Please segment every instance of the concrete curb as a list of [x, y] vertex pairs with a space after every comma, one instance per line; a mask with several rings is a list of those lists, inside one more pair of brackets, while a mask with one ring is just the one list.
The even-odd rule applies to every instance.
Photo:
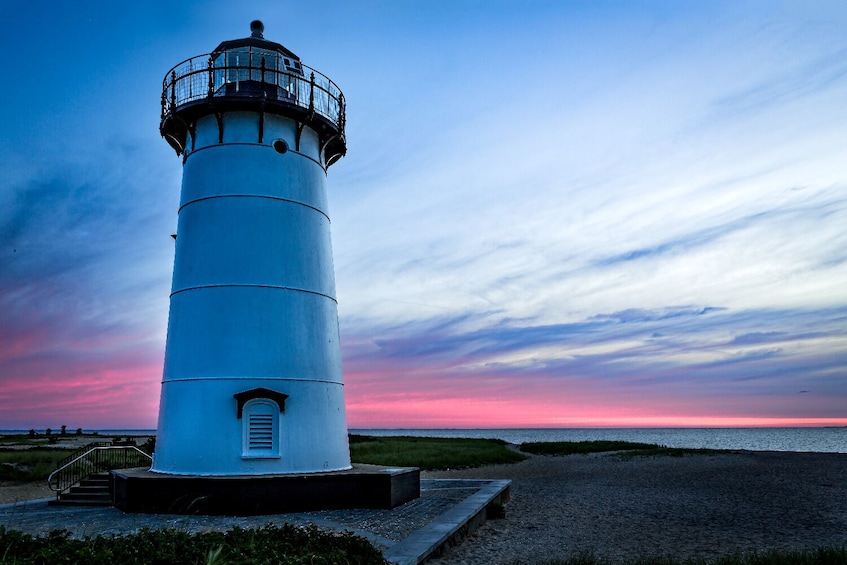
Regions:
[[[477, 492], [443, 513], [428, 525], [414, 532], [405, 539], [383, 552], [386, 559], [398, 565], [417, 565], [432, 557], [440, 555], [449, 546], [458, 545], [465, 538], [485, 523], [487, 519], [487, 510], [490, 505], [504, 503], [509, 499], [511, 480], [464, 480], [468, 483], [484, 483]], [[458, 480], [442, 481], [448, 483], [463, 482]]]

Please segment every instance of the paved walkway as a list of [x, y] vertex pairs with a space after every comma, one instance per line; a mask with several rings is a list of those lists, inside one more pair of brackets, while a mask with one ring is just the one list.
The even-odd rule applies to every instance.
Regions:
[[288, 523], [302, 526], [313, 524], [339, 531], [350, 531], [366, 538], [381, 550], [390, 562], [406, 565], [415, 565], [422, 562], [447, 542], [464, 535], [485, 521], [485, 508], [492, 502], [500, 501], [501, 496], [508, 496], [510, 481], [474, 479], [421, 479], [421, 497], [391, 510], [369, 509], [338, 510], [243, 517], [169, 515], [124, 513], [112, 507], [49, 506], [48, 499], [0, 505], [0, 526], [36, 535], [45, 534], [55, 529], [68, 530], [75, 538], [130, 534], [142, 529], [175, 528], [193, 533], [242, 527], [247, 528]]

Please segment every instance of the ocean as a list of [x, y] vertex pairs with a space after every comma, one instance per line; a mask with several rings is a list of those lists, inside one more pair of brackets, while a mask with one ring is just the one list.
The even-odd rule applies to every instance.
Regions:
[[[617, 440], [650, 443], [673, 447], [763, 451], [820, 452], [847, 453], [847, 427], [792, 427], [788, 428], [534, 428], [486, 429], [349, 429], [350, 433], [363, 435], [384, 436], [489, 438], [501, 439], [510, 443], [600, 440]], [[95, 431], [105, 437], [155, 435], [155, 430], [85, 430], [86, 434]], [[26, 430], [0, 430], [0, 434], [7, 433], [26, 433]]]
[[847, 453], [847, 427], [804, 427], [800, 428], [545, 428], [505, 429], [351, 429], [349, 433], [377, 436], [453, 437], [474, 438], [494, 438], [517, 444], [528, 442], [579, 441], [592, 440], [616, 440], [651, 443], [672, 447], [765, 451], [820, 452]]

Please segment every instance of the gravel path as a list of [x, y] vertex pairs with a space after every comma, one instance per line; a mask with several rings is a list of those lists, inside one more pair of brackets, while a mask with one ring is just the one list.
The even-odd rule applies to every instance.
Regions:
[[614, 455], [535, 456], [522, 463], [458, 471], [426, 473], [431, 478], [500, 478], [512, 480], [511, 500], [506, 506], [506, 519], [489, 521], [480, 530], [437, 560], [430, 561], [433, 565], [468, 564], [535, 563], [585, 552], [616, 562], [630, 558], [667, 556], [709, 558], [730, 553], [780, 549], [816, 548], [822, 545], [847, 545], [847, 454], [740, 452], [709, 455], [668, 456], [625, 459]]

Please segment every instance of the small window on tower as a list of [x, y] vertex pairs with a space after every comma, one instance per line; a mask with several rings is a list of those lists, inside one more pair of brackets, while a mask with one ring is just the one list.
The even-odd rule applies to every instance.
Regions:
[[244, 405], [242, 421], [243, 431], [243, 449], [242, 456], [246, 458], [279, 458], [279, 407], [276, 402], [266, 399], [260, 398], [249, 401]]

